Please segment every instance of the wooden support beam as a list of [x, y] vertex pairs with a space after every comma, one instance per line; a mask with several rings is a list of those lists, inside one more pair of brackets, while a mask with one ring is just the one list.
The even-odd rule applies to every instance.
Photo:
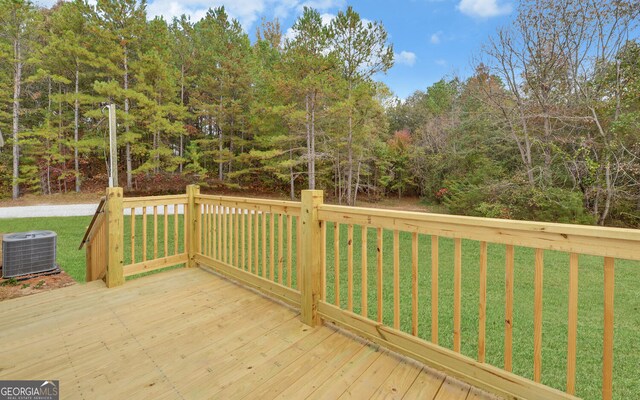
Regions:
[[196, 203], [196, 196], [198, 196], [200, 192], [200, 187], [197, 185], [187, 185], [187, 214], [185, 219], [187, 226], [187, 243], [188, 247], [187, 251], [189, 260], [187, 266], [192, 267], [196, 266], [194, 259], [196, 254], [200, 251], [198, 231], [200, 215], [200, 205]]
[[321, 250], [321, 221], [318, 220], [318, 208], [323, 202], [323, 192], [318, 190], [302, 190], [301, 227], [301, 262], [299, 266], [301, 269], [300, 274], [302, 282], [298, 282], [301, 293], [301, 316], [304, 323], [313, 327], [317, 325], [321, 322], [317, 311], [318, 304], [321, 294], [321, 261], [318, 256]]
[[115, 187], [117, 188], [108, 188], [106, 192], [106, 198], [107, 204], [106, 208], [107, 218], [107, 265], [106, 284], [108, 288], [119, 286], [124, 284], [124, 275], [123, 270], [124, 262], [123, 258], [124, 236], [123, 199], [123, 188]]

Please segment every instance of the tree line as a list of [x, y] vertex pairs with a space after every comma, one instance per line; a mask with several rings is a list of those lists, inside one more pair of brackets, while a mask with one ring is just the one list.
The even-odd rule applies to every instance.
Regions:
[[117, 104], [121, 185], [130, 190], [141, 180], [156, 176], [166, 180], [188, 176], [192, 181], [235, 187], [259, 187], [289, 193], [292, 198], [302, 188], [320, 188], [340, 203], [355, 204], [359, 196], [420, 195], [426, 202], [442, 204], [448, 212], [481, 216], [586, 223], [640, 225], [640, 51], [638, 19], [640, 5], [633, 0], [522, 0], [513, 23], [499, 30], [476, 56], [474, 72], [470, 78], [448, 77], [399, 101], [377, 78], [393, 66], [393, 47], [382, 23], [365, 21], [351, 6], [326, 24], [317, 10], [306, 7], [285, 36], [277, 19], [258, 24], [254, 41], [222, 7], [210, 10], [197, 22], [185, 16], [168, 21], [161, 18], [148, 19], [144, 0], [62, 1], [47, 10], [24, 0], [1, 0], [0, 9], [0, 190], [15, 197], [26, 192], [82, 191], [84, 183], [104, 176], [107, 169], [107, 120], [101, 109], [106, 102]]

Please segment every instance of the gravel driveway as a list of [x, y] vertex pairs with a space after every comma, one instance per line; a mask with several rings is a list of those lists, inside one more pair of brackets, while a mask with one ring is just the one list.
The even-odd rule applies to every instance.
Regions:
[[98, 203], [94, 204], [81, 204], [59, 205], [20, 206], [14, 207], [0, 207], [0, 218], [19, 218], [42, 217], [78, 216], [91, 216], [95, 213]]
[[[87, 216], [93, 216], [99, 203], [93, 204], [81, 204], [59, 205], [20, 206], [18, 207], [0, 207], [0, 219], [7, 218], [20, 218], [43, 217]], [[184, 205], [178, 205], [178, 214], [184, 214]], [[173, 205], [169, 205], [167, 209], [169, 214], [173, 214]], [[163, 215], [164, 211], [163, 207], [158, 207], [158, 214]], [[147, 213], [153, 213], [153, 207], [147, 207]], [[130, 215], [130, 209], [124, 209], [124, 215]], [[141, 208], [138, 208], [137, 215], [140, 215]]]

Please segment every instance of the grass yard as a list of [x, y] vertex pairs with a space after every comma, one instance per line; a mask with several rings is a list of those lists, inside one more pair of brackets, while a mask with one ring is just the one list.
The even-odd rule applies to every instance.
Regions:
[[[579, 275], [578, 357], [577, 364], [577, 395], [587, 399], [600, 398], [601, 388], [603, 316], [603, 259], [598, 257], [581, 256]], [[637, 367], [640, 363], [640, 263], [616, 259], [614, 394], [614, 398], [634, 398], [640, 391], [640, 381], [637, 377]], [[561, 252], [544, 251], [543, 346], [542, 383], [563, 390], [566, 382], [566, 371], [569, 255]], [[534, 250], [517, 247], [515, 253], [513, 344], [513, 372], [529, 378], [533, 378], [533, 338]], [[78, 281], [84, 281], [84, 252], [77, 249], [91, 217], [65, 217], [0, 220], [0, 233], [38, 229], [55, 230], [58, 234], [58, 260], [62, 268]], [[499, 367], [503, 366], [504, 316], [504, 278], [505, 246], [489, 244], [488, 252], [486, 362]], [[462, 248], [462, 354], [477, 358], [479, 263], [479, 242], [463, 240]], [[439, 248], [439, 341], [442, 346], [453, 348], [453, 240], [440, 237]], [[431, 300], [431, 240], [429, 236], [419, 234], [419, 336], [429, 341], [431, 328], [430, 314]], [[411, 331], [411, 234], [400, 233], [401, 329], [406, 332]], [[383, 252], [383, 321], [392, 327], [393, 293], [393, 232], [385, 230]], [[368, 317], [375, 320], [377, 304], [376, 229], [369, 229], [367, 242], [368, 296]], [[355, 225], [353, 253], [354, 312], [361, 313], [361, 229]], [[340, 298], [342, 308], [347, 308], [347, 226], [342, 224], [340, 232]], [[327, 226], [327, 302], [334, 303], [334, 269], [333, 224]], [[147, 215], [147, 259], [153, 259], [154, 249], [153, 215]], [[138, 216], [135, 223], [136, 261], [142, 261], [142, 217]], [[175, 225], [174, 215], [168, 217], [167, 254], [172, 255], [175, 250], [174, 237]], [[131, 219], [127, 216], [125, 220], [125, 265], [130, 261]], [[164, 216], [158, 215], [158, 257], [164, 256]], [[180, 215], [177, 220], [178, 236], [178, 253], [184, 251], [184, 221]], [[291, 250], [294, 262], [292, 280], [296, 287], [295, 239]], [[278, 257], [278, 220], [275, 221], [275, 256]], [[262, 249], [258, 253], [258, 266], [262, 265]], [[267, 236], [270, 230], [270, 222], [267, 217]], [[285, 263], [283, 281], [287, 280]], [[282, 248], [287, 255], [287, 242]], [[275, 267], [277, 281], [278, 262]]]
[[[160, 214], [157, 217], [157, 221], [154, 221], [154, 215], [147, 215], [146, 250], [146, 260], [151, 260], [185, 252], [184, 239], [184, 220], [183, 215], [177, 215], [177, 219], [173, 214], [167, 215], [166, 224], [166, 228], [164, 215]], [[123, 253], [125, 265], [142, 262], [145, 259], [143, 254], [145, 251], [143, 231], [144, 222], [143, 215], [136, 215], [132, 233], [131, 216], [125, 214], [124, 219], [124, 248]], [[131, 250], [132, 238], [134, 236], [134, 257], [133, 262]], [[167, 232], [167, 240], [165, 243], [165, 228]], [[157, 231], [153, 228], [156, 226]]]

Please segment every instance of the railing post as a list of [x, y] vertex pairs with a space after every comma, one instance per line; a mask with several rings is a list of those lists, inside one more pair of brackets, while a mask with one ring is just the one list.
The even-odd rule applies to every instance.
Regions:
[[318, 302], [321, 295], [321, 284], [322, 280], [321, 273], [322, 260], [320, 259], [321, 249], [321, 221], [318, 220], [318, 208], [323, 202], [323, 191], [319, 190], [302, 190], [301, 218], [301, 238], [300, 242], [301, 248], [301, 261], [300, 265], [301, 271], [301, 316], [304, 323], [313, 327], [321, 322], [317, 312]]
[[118, 187], [108, 188], [106, 194], [105, 224], [107, 222], [107, 264], [106, 285], [110, 288], [124, 284], [124, 276], [123, 267], [124, 263], [123, 256], [124, 237], [123, 196], [123, 189]]
[[196, 201], [195, 197], [200, 194], [200, 187], [197, 185], [187, 185], [187, 192], [188, 200], [185, 220], [187, 224], [187, 237], [188, 267], [195, 267], [195, 256], [199, 251], [200, 239], [198, 233], [200, 213], [196, 206]]

